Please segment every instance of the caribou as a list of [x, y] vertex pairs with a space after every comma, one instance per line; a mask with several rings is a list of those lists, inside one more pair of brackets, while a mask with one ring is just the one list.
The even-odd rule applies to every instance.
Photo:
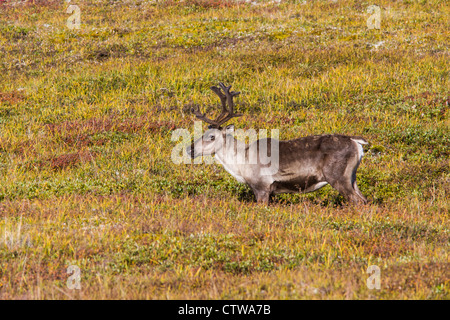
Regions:
[[[234, 98], [241, 92], [230, 91], [231, 87], [219, 82], [219, 86], [212, 86], [211, 90], [220, 98], [222, 110], [218, 117], [214, 119], [207, 118], [205, 113], [201, 113], [198, 106], [192, 108], [191, 112], [199, 119], [209, 124], [208, 130], [202, 136], [187, 147], [186, 152], [192, 159], [205, 155], [211, 155], [239, 182], [248, 184], [255, 194], [257, 202], [268, 204], [271, 195], [282, 193], [304, 193], [316, 191], [328, 184], [337, 190], [347, 201], [357, 204], [367, 204], [367, 199], [358, 188], [356, 181], [356, 172], [363, 156], [363, 146], [368, 143], [363, 137], [337, 134], [314, 135], [290, 140], [280, 140], [272, 138], [265, 138], [252, 142], [247, 143], [236, 139], [233, 125], [222, 126], [233, 118], [243, 116], [234, 112]], [[262, 155], [266, 152], [272, 161], [268, 162]]]

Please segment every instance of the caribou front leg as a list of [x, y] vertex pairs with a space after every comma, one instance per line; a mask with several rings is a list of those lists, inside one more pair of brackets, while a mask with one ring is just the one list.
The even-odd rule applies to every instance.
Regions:
[[253, 189], [254, 193], [256, 197], [257, 202], [260, 203], [269, 204], [270, 192], [266, 190], [257, 189]]

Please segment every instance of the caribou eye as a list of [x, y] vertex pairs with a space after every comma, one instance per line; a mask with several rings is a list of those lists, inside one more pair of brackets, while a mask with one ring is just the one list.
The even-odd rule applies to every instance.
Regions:
[[216, 140], [215, 139], [215, 136], [212, 135], [208, 138], [212, 141]]

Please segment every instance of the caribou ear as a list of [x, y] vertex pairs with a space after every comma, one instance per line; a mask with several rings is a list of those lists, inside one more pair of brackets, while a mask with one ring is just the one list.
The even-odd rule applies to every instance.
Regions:
[[226, 133], [231, 133], [229, 134], [233, 133], [235, 128], [233, 124], [229, 124], [231, 125], [227, 125], [225, 129]]

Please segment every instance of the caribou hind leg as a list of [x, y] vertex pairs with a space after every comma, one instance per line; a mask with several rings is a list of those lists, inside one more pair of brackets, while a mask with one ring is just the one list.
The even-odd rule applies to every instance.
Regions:
[[368, 202], [365, 196], [362, 194], [357, 185], [356, 176], [356, 172], [360, 162], [359, 160], [356, 165], [357, 166], [354, 166], [351, 177], [351, 184], [354, 191], [359, 198], [360, 198], [358, 202], [362, 202], [363, 204], [367, 204]]
[[359, 197], [360, 197], [363, 204], [367, 204], [368, 202], [366, 198], [361, 192], [358, 187], [356, 183], [356, 179], [353, 184], [353, 187]]
[[358, 193], [353, 187], [351, 181], [350, 181], [346, 179], [340, 179], [330, 182], [329, 180], [329, 184], [339, 192], [347, 201], [358, 204], [359, 203], [367, 203], [367, 202], [363, 196]]
[[347, 201], [358, 204], [360, 203], [367, 204], [367, 200], [358, 188], [356, 182], [356, 172], [360, 162], [360, 157], [351, 157], [345, 162], [336, 162], [328, 165], [324, 167], [323, 171], [326, 181], [342, 195]]

